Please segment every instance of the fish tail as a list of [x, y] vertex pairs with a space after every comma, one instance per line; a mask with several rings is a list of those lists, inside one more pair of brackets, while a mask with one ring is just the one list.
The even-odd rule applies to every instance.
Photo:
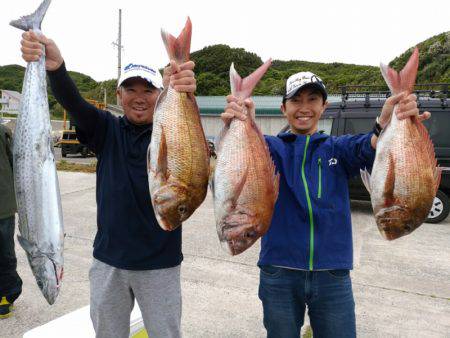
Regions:
[[419, 52], [417, 46], [413, 52], [408, 61], [402, 70], [398, 72], [386, 65], [380, 63], [381, 72], [385, 80], [393, 95], [399, 94], [401, 92], [405, 91], [409, 93], [413, 92], [417, 74], [419, 61]]
[[28, 15], [12, 21], [10, 23], [11, 26], [27, 31], [31, 29], [36, 30], [36, 29], [41, 30], [41, 24], [44, 17], [51, 2], [51, 0], [44, 0], [33, 14]]
[[161, 35], [169, 57], [171, 60], [175, 60], [179, 64], [183, 63], [188, 61], [190, 56], [190, 49], [192, 29], [192, 24], [188, 16], [185, 26], [177, 38], [165, 31], [161, 29]]
[[231, 64], [230, 69], [230, 79], [231, 93], [235, 96], [239, 97], [243, 99], [250, 97], [255, 87], [271, 65], [272, 60], [270, 58], [262, 65], [251, 74], [243, 79], [240, 76], [237, 72], [234, 67], [234, 63]]

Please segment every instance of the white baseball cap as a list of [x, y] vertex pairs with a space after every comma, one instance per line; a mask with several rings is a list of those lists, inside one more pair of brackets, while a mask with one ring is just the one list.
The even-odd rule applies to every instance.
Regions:
[[300, 72], [293, 75], [288, 78], [286, 82], [286, 92], [283, 99], [289, 99], [295, 96], [299, 90], [307, 86], [316, 87], [322, 94], [325, 102], [327, 98], [327, 92], [322, 80], [316, 75], [309, 71], [307, 72]]
[[157, 68], [154, 68], [141, 64], [130, 63], [124, 67], [121, 73], [118, 83], [118, 88], [122, 85], [125, 80], [135, 77], [139, 77], [147, 81], [156, 88], [163, 89], [163, 80], [161, 75]]

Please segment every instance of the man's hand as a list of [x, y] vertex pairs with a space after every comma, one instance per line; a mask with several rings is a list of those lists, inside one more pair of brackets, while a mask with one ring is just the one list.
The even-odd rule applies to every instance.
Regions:
[[[382, 112], [378, 120], [381, 127], [383, 129], [389, 124], [395, 105], [398, 104], [398, 108], [396, 111], [396, 117], [400, 120], [410, 117], [416, 117], [420, 121], [426, 120], [431, 117], [431, 113], [427, 111], [419, 115], [419, 110], [417, 106], [417, 99], [416, 95], [412, 94], [407, 95], [403, 92], [396, 95], [389, 97], [383, 105]], [[376, 149], [378, 138], [374, 133], [371, 139], [371, 144], [374, 149]]]
[[176, 64], [175, 60], [171, 60], [169, 65], [164, 69], [163, 78], [163, 84], [166, 88], [170, 83], [170, 86], [179, 92], [194, 93], [196, 89], [196, 82], [195, 75], [193, 71], [195, 65], [193, 61], [189, 61], [180, 65]]
[[227, 99], [227, 104], [224, 111], [221, 115], [221, 118], [225, 125], [229, 125], [233, 118], [237, 118], [244, 121], [248, 118], [244, 112], [245, 107], [249, 113], [253, 115], [255, 114], [255, 108], [253, 100], [249, 98], [244, 100], [241, 100], [236, 97], [232, 95], [228, 95], [226, 99]]
[[399, 120], [415, 116], [421, 121], [425, 120], [430, 118], [431, 114], [427, 111], [422, 114], [419, 114], [419, 110], [417, 107], [417, 99], [416, 95], [412, 94], [407, 95], [403, 91], [402, 93], [389, 97], [386, 101], [382, 108], [382, 112], [379, 118], [380, 127], [385, 128], [390, 121], [395, 105], [398, 104], [398, 108], [396, 112], [396, 115]]
[[46, 70], [53, 71], [57, 69], [61, 66], [64, 61], [58, 48], [54, 41], [48, 38], [41, 34], [37, 34], [31, 30], [23, 33], [21, 42], [22, 48], [21, 46], [22, 55], [23, 59], [27, 62], [31, 62], [38, 61], [40, 57], [43, 53], [43, 46], [45, 46]]

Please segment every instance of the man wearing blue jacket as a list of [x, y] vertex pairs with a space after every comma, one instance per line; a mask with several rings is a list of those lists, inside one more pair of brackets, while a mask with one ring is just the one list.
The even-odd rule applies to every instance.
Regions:
[[[318, 122], [327, 105], [327, 91], [321, 79], [311, 72], [299, 72], [288, 78], [281, 108], [290, 126], [290, 131], [276, 136], [266, 136], [266, 141], [280, 177], [279, 195], [275, 208], [270, 228], [261, 241], [261, 250], [258, 265], [260, 269], [259, 297], [262, 302], [264, 313], [264, 325], [267, 331], [267, 337], [299, 338], [307, 305], [314, 337], [356, 337], [355, 306], [349, 272], [353, 267], [352, 229], [348, 185], [348, 179], [359, 174], [360, 168], [371, 168], [374, 160], [376, 144], [379, 133], [389, 122], [395, 104], [399, 103], [397, 117], [401, 119], [410, 116], [418, 116], [421, 121], [431, 115], [427, 112], [419, 116], [415, 96], [400, 94], [386, 100], [379, 117], [375, 122], [374, 131], [367, 134], [351, 135], [336, 137], [318, 132]], [[242, 110], [244, 104], [249, 111], [255, 109], [251, 98], [244, 101], [230, 95], [227, 99], [228, 103], [222, 116], [224, 123], [229, 123], [233, 117], [245, 120]]]

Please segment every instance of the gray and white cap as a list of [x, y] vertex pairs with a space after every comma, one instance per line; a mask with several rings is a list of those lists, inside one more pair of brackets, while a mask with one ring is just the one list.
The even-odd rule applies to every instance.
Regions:
[[308, 72], [300, 72], [292, 75], [287, 79], [286, 84], [286, 91], [284, 97], [285, 99], [289, 99], [295, 96], [299, 90], [304, 88], [308, 86], [316, 87], [322, 94], [325, 102], [327, 98], [327, 92], [322, 80], [318, 76], [311, 72], [307, 71]]
[[118, 88], [128, 79], [135, 77], [139, 77], [147, 81], [155, 87], [163, 90], [163, 80], [161, 75], [157, 68], [153, 68], [142, 64], [129, 63], [129, 64], [125, 66], [122, 72], [118, 82]]

